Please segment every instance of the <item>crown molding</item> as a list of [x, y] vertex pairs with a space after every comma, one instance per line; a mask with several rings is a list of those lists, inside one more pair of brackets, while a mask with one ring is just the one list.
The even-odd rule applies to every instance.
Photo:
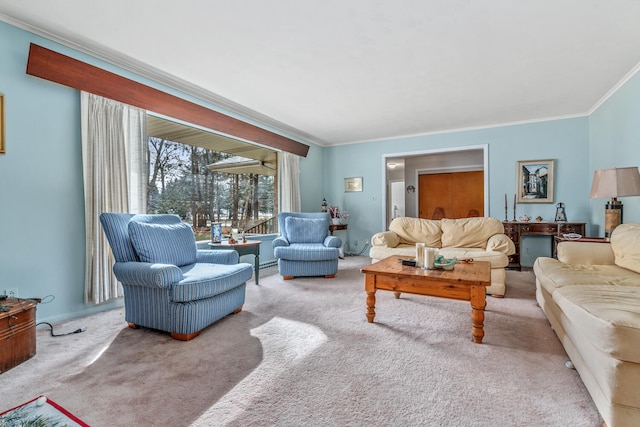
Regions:
[[598, 101], [591, 108], [587, 113], [589, 116], [595, 112], [599, 108], [611, 97], [632, 78], [634, 75], [640, 71], [640, 63], [639, 63], [631, 70], [615, 85]]
[[373, 139], [339, 143], [331, 144], [334, 146], [386, 141], [396, 139], [402, 139], [435, 135], [455, 133], [480, 130], [504, 127], [553, 121], [585, 117], [589, 117], [589, 113], [582, 113], [578, 114], [557, 116], [553, 116], [542, 118], [508, 122], [498, 123], [478, 126], [446, 129], [421, 133], [408, 134], [395, 136], [377, 138]]

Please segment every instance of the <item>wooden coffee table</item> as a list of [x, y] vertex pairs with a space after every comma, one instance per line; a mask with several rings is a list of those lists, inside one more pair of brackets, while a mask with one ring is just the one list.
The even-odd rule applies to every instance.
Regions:
[[490, 271], [491, 267], [489, 262], [477, 261], [468, 264], [462, 262], [455, 265], [453, 270], [425, 270], [409, 266], [403, 266], [400, 260], [408, 257], [392, 256], [361, 269], [365, 276], [365, 286], [367, 311], [366, 315], [369, 323], [373, 323], [375, 315], [376, 290], [392, 291], [398, 299], [401, 293], [407, 293], [468, 301], [471, 302], [472, 336], [475, 343], [481, 343], [484, 335], [484, 311], [486, 304], [486, 287], [490, 285], [491, 278]]

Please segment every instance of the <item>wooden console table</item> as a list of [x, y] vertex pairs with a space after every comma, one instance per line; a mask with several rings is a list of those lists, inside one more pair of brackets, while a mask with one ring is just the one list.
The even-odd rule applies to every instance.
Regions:
[[[509, 256], [509, 264], [507, 268], [521, 270], [520, 259], [521, 241], [523, 236], [562, 236], [563, 234], [574, 233], [580, 234], [584, 236], [586, 223], [582, 222], [530, 222], [504, 221], [503, 223], [506, 235], [512, 239], [515, 245], [516, 251], [513, 255]], [[551, 242], [551, 254], [555, 253], [555, 241], [552, 237]]]

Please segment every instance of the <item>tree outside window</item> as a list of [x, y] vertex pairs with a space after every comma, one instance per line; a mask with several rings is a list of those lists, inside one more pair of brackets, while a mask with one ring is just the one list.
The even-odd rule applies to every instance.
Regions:
[[276, 210], [274, 199], [274, 177], [255, 173], [230, 173], [211, 170], [208, 166], [230, 159], [233, 155], [156, 137], [148, 137], [148, 213], [170, 213], [179, 215], [184, 221], [191, 224], [198, 240], [209, 240], [211, 223], [218, 222], [223, 223], [223, 233], [234, 227], [248, 232], [267, 233], [273, 232], [274, 214]]

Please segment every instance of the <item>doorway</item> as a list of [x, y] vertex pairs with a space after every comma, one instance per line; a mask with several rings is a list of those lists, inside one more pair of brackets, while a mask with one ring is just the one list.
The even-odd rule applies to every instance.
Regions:
[[[482, 201], [473, 203], [483, 208], [468, 208], [478, 210], [478, 215], [489, 216], [488, 193], [488, 144], [481, 145], [447, 148], [387, 154], [383, 154], [382, 164], [385, 188], [383, 192], [384, 201], [382, 205], [382, 225], [386, 230], [393, 216], [393, 205], [390, 189], [392, 181], [404, 182], [404, 188], [401, 192], [404, 199], [404, 216], [411, 217], [420, 217], [419, 195], [421, 191], [419, 180], [421, 175], [430, 174], [442, 174], [466, 172], [476, 172], [482, 175], [482, 191], [476, 190], [477, 195], [481, 195]], [[430, 216], [434, 212], [429, 212], [423, 215]], [[448, 218], [450, 213], [445, 212]]]

